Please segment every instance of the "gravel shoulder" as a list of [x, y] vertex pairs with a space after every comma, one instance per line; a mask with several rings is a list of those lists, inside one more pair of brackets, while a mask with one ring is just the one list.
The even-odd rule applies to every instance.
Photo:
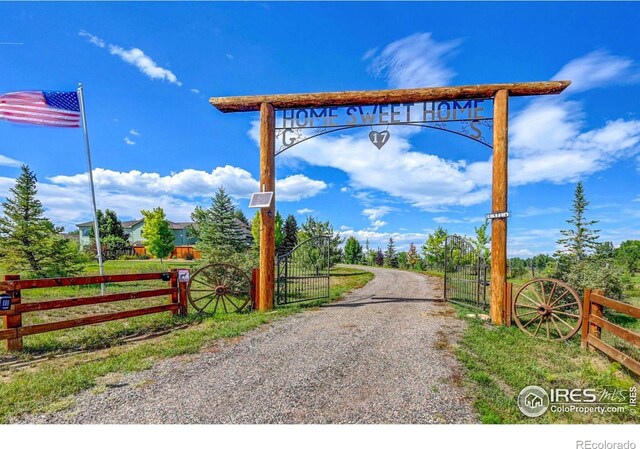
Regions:
[[470, 423], [478, 421], [461, 383], [460, 366], [451, 351], [466, 323], [456, 318], [452, 306], [437, 300], [442, 298], [441, 281], [416, 273], [378, 268], [362, 267], [375, 273], [375, 278], [363, 288], [350, 293], [343, 300], [280, 320], [251, 331], [242, 337], [218, 342], [195, 355], [177, 357], [159, 362], [150, 370], [103, 379], [102, 387], [77, 395], [72, 406], [56, 413], [23, 417], [22, 423], [397, 423]]

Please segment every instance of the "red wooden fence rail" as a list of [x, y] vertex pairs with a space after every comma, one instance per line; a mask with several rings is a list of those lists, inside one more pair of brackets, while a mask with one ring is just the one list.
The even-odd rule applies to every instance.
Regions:
[[638, 375], [640, 375], [640, 361], [634, 359], [606, 343], [601, 338], [601, 333], [603, 329], [640, 349], [640, 334], [624, 328], [604, 319], [604, 308], [610, 308], [640, 320], [640, 307], [638, 307], [605, 297], [602, 290], [585, 289], [582, 328], [582, 339], [581, 343], [583, 348], [596, 348], [614, 360], [620, 363]]
[[[6, 348], [11, 351], [22, 349], [24, 336], [139, 316], [143, 315], [170, 311], [174, 314], [187, 315], [186, 283], [178, 281], [177, 269], [167, 273], [149, 273], [40, 279], [20, 279], [20, 275], [5, 275], [0, 285], [0, 289], [11, 296], [11, 308], [7, 311], [0, 311], [4, 324], [4, 329], [0, 331], [0, 340], [6, 340]], [[169, 283], [168, 287], [113, 294], [70, 298], [28, 303], [21, 303], [21, 291], [28, 289], [139, 281], [145, 280], [164, 280]], [[168, 304], [91, 316], [41, 324], [22, 326], [22, 313], [98, 304], [135, 299], [156, 297], [168, 296]]]

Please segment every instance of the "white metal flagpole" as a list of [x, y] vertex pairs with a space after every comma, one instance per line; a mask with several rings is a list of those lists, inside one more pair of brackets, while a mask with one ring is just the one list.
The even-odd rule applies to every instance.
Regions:
[[[82, 120], [87, 159], [89, 177], [93, 211], [94, 230], [97, 253], [98, 258], [100, 275], [104, 276], [104, 269], [98, 223], [96, 201], [92, 169], [92, 165], [90, 152], [90, 148], [86, 115], [84, 104], [83, 87], [81, 83], [78, 84], [78, 97]], [[101, 283], [101, 294], [104, 295], [105, 291], [105, 287], [104, 283]]]

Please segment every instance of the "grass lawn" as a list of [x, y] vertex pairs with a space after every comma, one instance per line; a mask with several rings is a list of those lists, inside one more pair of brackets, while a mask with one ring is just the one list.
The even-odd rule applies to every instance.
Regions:
[[538, 418], [527, 418], [517, 409], [516, 400], [521, 389], [529, 385], [539, 385], [546, 389], [555, 388], [587, 388], [628, 389], [637, 384], [637, 379], [617, 363], [612, 363], [606, 356], [594, 351], [581, 350], [579, 337], [575, 336], [568, 342], [539, 340], [525, 334], [518, 327], [495, 327], [476, 318], [466, 318], [467, 314], [476, 312], [456, 305], [460, 318], [466, 319], [468, 325], [459, 345], [455, 350], [456, 355], [466, 368], [465, 384], [475, 399], [474, 405], [483, 423], [608, 423], [631, 422], [640, 423], [640, 411], [627, 407], [624, 413], [587, 414], [573, 413], [547, 413]]
[[[84, 332], [90, 332], [91, 338], [105, 332], [112, 333], [110, 337], [101, 340], [106, 349], [68, 355], [40, 362], [26, 369], [12, 369], [0, 371], [0, 423], [5, 422], [11, 417], [25, 413], [57, 410], [70, 405], [69, 396], [98, 385], [99, 378], [108, 374], [118, 372], [128, 372], [147, 369], [156, 361], [163, 358], [194, 353], [217, 339], [235, 337], [263, 324], [320, 305], [322, 300], [278, 308], [268, 313], [257, 312], [238, 314], [219, 314], [205, 317], [191, 313], [188, 317], [169, 317], [159, 322], [165, 326], [188, 323], [187, 327], [148, 341], [121, 345], [121, 341], [110, 327], [114, 322], [55, 332], [48, 345], [59, 350], [73, 349], [75, 344], [82, 348], [93, 343], [86, 342]], [[349, 291], [363, 286], [373, 278], [373, 274], [353, 269], [340, 267], [335, 269], [331, 278], [331, 300], [337, 299]], [[44, 351], [47, 346], [34, 337], [25, 337], [25, 344], [32, 348], [26, 350], [26, 358], [34, 348]], [[129, 322], [128, 329], [138, 326], [138, 330], [149, 329], [149, 323], [131, 324], [135, 319], [122, 321]], [[120, 262], [110, 262], [110, 272], [121, 268]], [[141, 269], [152, 271], [158, 269], [141, 262]], [[128, 268], [139, 262], [125, 262]]]

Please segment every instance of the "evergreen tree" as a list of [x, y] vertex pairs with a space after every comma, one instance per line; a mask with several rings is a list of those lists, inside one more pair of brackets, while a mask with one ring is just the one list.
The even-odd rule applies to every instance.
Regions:
[[297, 238], [298, 234], [298, 227], [297, 222], [293, 214], [289, 214], [285, 220], [284, 229], [284, 240], [282, 245], [282, 249], [283, 253], [287, 253], [294, 249], [298, 242]]
[[378, 248], [375, 257], [375, 261], [376, 265], [380, 267], [383, 266], [384, 262], [384, 256], [380, 248]]
[[419, 258], [416, 247], [413, 242], [411, 242], [407, 254], [407, 263], [410, 268], [415, 269], [420, 259]]
[[585, 197], [583, 184], [580, 180], [576, 186], [572, 208], [572, 218], [565, 221], [573, 227], [559, 232], [565, 237], [558, 239], [557, 243], [565, 248], [559, 252], [576, 261], [582, 261], [595, 250], [598, 244], [598, 235], [599, 231], [591, 228], [599, 221], [593, 220], [586, 220], [585, 213], [589, 204]]
[[[129, 237], [124, 230], [124, 229], [114, 210], [106, 209], [105, 213], [98, 209], [96, 214], [99, 228], [101, 245], [105, 256], [109, 256], [109, 253], [125, 249], [130, 247]], [[94, 251], [96, 247], [95, 242], [95, 233], [92, 225], [90, 232], [91, 243], [89, 247], [89, 251]]]
[[408, 262], [407, 251], [403, 251], [398, 253], [397, 258], [397, 263], [398, 267], [402, 269], [406, 269], [409, 268]]
[[209, 208], [196, 207], [191, 216], [194, 223], [193, 232], [198, 239], [197, 248], [201, 250], [204, 257], [213, 262], [225, 262], [234, 254], [245, 251], [248, 247], [247, 241], [236, 215], [236, 208], [224, 188], [220, 187], [216, 193]]
[[386, 264], [386, 266], [396, 268], [398, 267], [398, 256], [396, 252], [395, 244], [391, 236], [388, 241], [387, 247], [385, 252], [384, 257]]
[[83, 260], [75, 245], [60, 235], [63, 229], [55, 226], [49, 219], [44, 216], [44, 209], [41, 202], [37, 198], [37, 178], [27, 165], [22, 165], [21, 170], [21, 175], [17, 178], [15, 186], [10, 189], [11, 196], [2, 203], [3, 216], [0, 216], [0, 263], [7, 272], [24, 273], [35, 277], [60, 276], [69, 276], [79, 273], [82, 269]]
[[362, 247], [358, 240], [354, 237], [350, 236], [346, 241], [344, 248], [344, 259], [345, 263], [350, 264], [357, 264], [361, 262], [362, 258]]
[[144, 224], [142, 229], [143, 239], [143, 243], [147, 251], [154, 256], [160, 259], [161, 263], [163, 259], [170, 255], [174, 248], [174, 236], [170, 228], [164, 212], [162, 208], [158, 207], [150, 211], [142, 210], [141, 213], [144, 218]]

